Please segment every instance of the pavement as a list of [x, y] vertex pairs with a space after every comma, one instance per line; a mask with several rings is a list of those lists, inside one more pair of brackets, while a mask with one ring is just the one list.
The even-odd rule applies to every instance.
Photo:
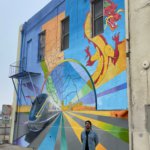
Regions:
[[0, 145], [0, 150], [34, 150], [31, 148], [25, 148], [15, 145], [7, 144], [4, 144]]

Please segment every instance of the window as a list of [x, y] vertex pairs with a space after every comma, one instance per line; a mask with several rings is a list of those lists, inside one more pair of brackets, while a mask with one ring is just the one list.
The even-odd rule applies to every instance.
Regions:
[[44, 31], [40, 33], [39, 36], [39, 43], [38, 56], [38, 61], [40, 61], [44, 60], [45, 44], [45, 40], [46, 32]]
[[68, 48], [69, 48], [69, 17], [65, 18], [62, 22], [62, 28], [61, 41], [61, 49], [64, 50]]
[[93, 0], [92, 3], [92, 35], [95, 36], [103, 32], [103, 0]]

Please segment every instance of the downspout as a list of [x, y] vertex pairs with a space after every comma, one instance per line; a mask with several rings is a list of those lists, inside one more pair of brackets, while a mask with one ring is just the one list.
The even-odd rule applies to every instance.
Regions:
[[133, 107], [132, 96], [132, 88], [131, 79], [132, 81], [131, 76], [131, 72], [130, 57], [131, 50], [130, 49], [130, 18], [129, 13], [130, 15], [129, 4], [130, 6], [129, 1], [130, 0], [125, 0], [125, 23], [126, 39], [126, 53], [127, 69], [127, 83], [128, 87], [127, 85], [128, 89], [127, 87], [128, 97], [128, 111], [129, 115], [128, 118], [129, 134], [129, 150], [133, 150], [133, 126], [134, 128], [133, 120], [132, 115], [133, 117], [132, 105]]

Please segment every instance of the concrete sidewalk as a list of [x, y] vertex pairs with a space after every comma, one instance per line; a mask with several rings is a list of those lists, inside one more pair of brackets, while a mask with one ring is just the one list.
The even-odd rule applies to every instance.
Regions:
[[34, 150], [31, 148], [25, 148], [15, 145], [7, 144], [4, 144], [0, 145], [0, 150]]

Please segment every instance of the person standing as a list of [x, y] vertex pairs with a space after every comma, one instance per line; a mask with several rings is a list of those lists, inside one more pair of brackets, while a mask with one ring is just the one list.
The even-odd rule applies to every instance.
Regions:
[[95, 133], [92, 129], [92, 125], [91, 121], [87, 120], [86, 122], [85, 120], [85, 129], [86, 130], [82, 131], [81, 135], [82, 149], [83, 150], [95, 150], [95, 148], [97, 145], [99, 140], [97, 135], [96, 132]]

